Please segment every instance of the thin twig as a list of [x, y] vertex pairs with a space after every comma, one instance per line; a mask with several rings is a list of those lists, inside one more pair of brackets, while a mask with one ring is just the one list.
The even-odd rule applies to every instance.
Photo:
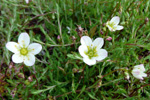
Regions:
[[33, 74], [33, 76], [36, 80], [38, 89], [39, 89], [39, 83], [35, 74]]
[[67, 46], [71, 46], [77, 44], [81, 43], [79, 42], [69, 44], [59, 45], [53, 45], [42, 42], [35, 39], [34, 40], [34, 41], [40, 43], [40, 44], [52, 47]]
[[38, 15], [33, 17], [22, 26], [25, 26], [31, 21], [37, 18], [37, 17], [44, 16], [48, 14], [54, 13], [56, 12], [49, 12], [44, 14], [40, 14]]
[[135, 89], [135, 90], [128, 95], [131, 97], [132, 97], [135, 92], [144, 87], [149, 86], [150, 86], [150, 84], [146, 84], [141, 86], [140, 87]]
[[[81, 80], [83, 78], [83, 84], [84, 84], [84, 70], [86, 66], [86, 64], [84, 65], [83, 70], [80, 76], [79, 83]], [[83, 77], [82, 76], [83, 76]]]
[[1, 94], [0, 92], [0, 97], [4, 100], [5, 100]]

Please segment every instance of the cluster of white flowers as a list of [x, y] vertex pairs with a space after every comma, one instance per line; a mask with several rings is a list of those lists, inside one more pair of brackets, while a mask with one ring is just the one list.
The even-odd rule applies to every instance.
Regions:
[[[108, 52], [104, 49], [101, 49], [102, 45], [103, 47], [104, 42], [103, 38], [96, 38], [93, 42], [91, 38], [87, 36], [83, 36], [82, 38], [81, 36], [81, 44], [78, 49], [80, 54], [83, 58], [83, 60], [86, 64], [92, 66], [90, 65], [95, 65], [96, 63], [96, 61], [101, 61], [107, 57], [108, 56]], [[106, 25], [110, 31], [122, 30], [125, 27], [118, 25], [120, 21], [120, 18], [117, 16], [116, 16], [114, 17], [109, 21], [107, 21]], [[133, 76], [138, 79], [143, 80], [143, 77], [147, 77], [147, 74], [144, 73], [145, 69], [143, 64], [139, 64], [141, 65], [134, 66], [134, 69], [132, 71]], [[125, 72], [126, 78], [127, 79], [129, 80], [130, 76], [129, 78], [129, 73], [127, 72]], [[111, 41], [112, 39], [113, 38], [109, 37], [105, 40]]]
[[[91, 38], [87, 36], [83, 36], [82, 38], [81, 36], [81, 47], [80, 45], [78, 49], [80, 54], [83, 58], [83, 60], [86, 64], [91, 65], [97, 64], [96, 63], [96, 61], [101, 61], [107, 57], [108, 56], [108, 52], [104, 49], [101, 49], [102, 45], [103, 47], [104, 42], [103, 38], [96, 38], [93, 42]], [[123, 28], [123, 26], [118, 25], [120, 21], [120, 18], [117, 16], [114, 17], [109, 21], [106, 23], [106, 25], [110, 31], [122, 30]], [[110, 37], [105, 40], [111, 41], [113, 39]]]
[[[37, 43], [33, 43], [29, 45], [30, 41], [30, 38], [28, 34], [24, 32], [25, 33], [21, 33], [18, 39], [18, 43], [14, 42], [9, 42], [6, 44], [6, 48], [12, 52], [14, 53], [12, 57], [12, 61], [15, 63], [20, 63], [25, 62], [23, 63], [27, 66], [31, 66], [34, 65], [35, 61], [35, 56], [33, 56], [37, 54], [42, 50], [42, 46], [41, 45]], [[108, 53], [105, 49], [101, 49], [104, 44], [104, 39], [99, 37], [100, 38], [96, 38], [94, 41], [88, 36], [82, 36], [80, 41], [81, 43], [81, 44], [78, 49], [78, 50], [80, 54], [83, 58], [83, 60], [87, 65], [92, 66], [90, 65], [95, 65], [97, 61], [101, 61], [107, 57], [108, 55]], [[123, 28], [123, 26], [118, 25], [120, 21], [120, 18], [117, 16], [116, 16], [111, 19], [111, 20], [106, 23], [106, 25], [110, 31], [122, 30]], [[143, 64], [139, 64], [141, 65], [135, 65], [132, 71], [133, 76], [138, 79], [143, 80], [143, 77], [147, 77], [147, 74], [144, 73], [145, 69]], [[129, 73], [127, 72], [125, 72], [126, 78], [127, 79], [129, 80]], [[105, 40], [111, 41], [111, 39], [113, 38], [109, 37]], [[70, 33], [70, 29], [71, 28], [67, 27], [68, 31], [69, 29], [68, 33]], [[29, 3], [29, 0], [26, 0], [26, 3]]]

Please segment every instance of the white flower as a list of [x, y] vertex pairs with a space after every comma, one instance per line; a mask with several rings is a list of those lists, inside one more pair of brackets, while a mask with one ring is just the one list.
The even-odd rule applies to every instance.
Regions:
[[106, 25], [109, 29], [111, 31], [122, 30], [123, 28], [123, 26], [118, 25], [120, 21], [120, 18], [117, 16], [113, 17], [110, 21], [107, 21]]
[[28, 34], [24, 32], [25, 33], [21, 33], [18, 39], [18, 43], [14, 42], [9, 42], [6, 44], [6, 48], [12, 52], [14, 53], [12, 57], [12, 61], [15, 63], [20, 63], [24, 62], [25, 65], [30, 66], [34, 65], [35, 61], [35, 56], [33, 56], [37, 54], [42, 50], [42, 46], [41, 45], [37, 43], [33, 43], [29, 45], [30, 41], [30, 38]]
[[138, 65], [134, 66], [134, 67], [132, 71], [133, 76], [138, 79], [143, 80], [143, 77], [147, 77], [147, 74], [144, 73], [145, 69], [143, 64]]
[[30, 0], [25, 0], [28, 5], [29, 1]]
[[96, 61], [100, 61], [106, 58], [108, 55], [107, 51], [104, 49], [99, 49], [103, 46], [104, 42], [103, 38], [97, 38], [93, 41], [92, 42], [91, 38], [87, 36], [82, 36], [80, 42], [81, 40], [81, 44], [78, 49], [80, 54], [83, 58], [83, 60], [86, 64], [91, 65], [97, 64], [96, 63]]

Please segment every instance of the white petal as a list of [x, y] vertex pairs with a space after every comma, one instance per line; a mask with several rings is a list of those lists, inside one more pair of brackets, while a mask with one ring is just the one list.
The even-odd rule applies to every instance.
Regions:
[[142, 71], [143, 73], [145, 70], [144, 66], [145, 65], [142, 64], [134, 66], [134, 69], [138, 69]]
[[147, 74], [143, 73], [141, 73], [142, 78], [143, 77], [147, 77]]
[[135, 67], [134, 65], [134, 69], [140, 69], [141, 66], [140, 65], [136, 65]]
[[24, 32], [25, 33], [21, 33], [18, 39], [18, 42], [21, 47], [27, 47], [28, 46], [30, 42], [30, 38], [28, 34]]
[[19, 54], [21, 53], [16, 53], [18, 54], [13, 54], [12, 59], [13, 62], [16, 63], [22, 63], [23, 61], [23, 56]]
[[120, 18], [118, 16], [114, 16], [116, 17], [113, 17], [110, 21], [111, 24], [112, 22], [116, 25], [118, 25], [120, 21]]
[[111, 26], [110, 27], [107, 21], [106, 25], [110, 31], [115, 31]]
[[141, 70], [144, 72], [145, 70], [144, 66], [145, 65], [141, 64], [139, 65]]
[[19, 49], [20, 49], [19, 45], [15, 42], [9, 42], [6, 44], [6, 48], [12, 52], [15, 53], [19, 53]]
[[39, 53], [42, 49], [42, 48], [41, 44], [37, 43], [33, 43], [29, 45], [28, 48], [29, 52], [35, 55]]
[[89, 57], [84, 53], [88, 51], [87, 46], [83, 45], [80, 45], [78, 49], [79, 52], [82, 57]]
[[138, 79], [143, 80], [143, 77], [140, 75], [136, 75], [138, 76], [133, 76]]
[[70, 31], [71, 30], [70, 27], [67, 26], [67, 29]]
[[112, 32], [116, 30], [108, 26], [108, 29]]
[[100, 61], [104, 59], [108, 56], [108, 52], [104, 49], [100, 49], [96, 52], [98, 53], [98, 57], [94, 58], [98, 61]]
[[30, 66], [34, 65], [35, 61], [35, 56], [32, 54], [30, 53], [26, 56], [25, 57], [24, 63], [26, 66]]
[[121, 30], [125, 27], [119, 25], [117, 25], [116, 30]]
[[95, 59], [83, 58], [83, 61], [87, 64], [91, 66], [92, 65], [96, 64], [96, 60]]
[[97, 38], [93, 41], [92, 45], [93, 43], [93, 47], [95, 47], [96, 45], [97, 49], [99, 49], [103, 46], [104, 42], [103, 38]]
[[136, 68], [134, 68], [131, 73], [134, 75], [132, 76], [136, 76], [140, 75], [140, 70]]
[[132, 73], [135, 78], [143, 80], [143, 77], [147, 77], [147, 74], [143, 73], [141, 73], [139, 69], [134, 69], [133, 68]]
[[80, 42], [81, 40], [81, 43], [82, 45], [91, 46], [92, 42], [91, 38], [88, 36], [82, 36]]
[[28, 2], [29, 4], [29, 0], [25, 0], [27, 4]]

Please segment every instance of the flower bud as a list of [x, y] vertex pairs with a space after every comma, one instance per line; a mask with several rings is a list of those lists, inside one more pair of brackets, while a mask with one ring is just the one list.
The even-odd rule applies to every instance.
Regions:
[[145, 20], [145, 24], [147, 24], [149, 22], [149, 18], [147, 17]]
[[58, 42], [62, 41], [61, 40], [61, 38], [59, 34], [57, 37]]
[[28, 79], [29, 82], [32, 82], [33, 81], [33, 77], [31, 76], [29, 76]]
[[18, 73], [18, 77], [24, 79], [25, 77], [23, 73]]
[[74, 36], [71, 37], [73, 38], [71, 39], [76, 40], [76, 37]]
[[13, 63], [12, 61], [9, 65], [9, 69], [11, 69], [13, 67]]
[[104, 32], [101, 30], [100, 31], [100, 32], [103, 36]]
[[109, 37], [105, 40], [110, 41], [112, 40], [112, 37]]
[[59, 36], [58, 34], [57, 39], [60, 40], [60, 35]]
[[128, 81], [130, 77], [128, 72], [125, 72], [126, 77], [125, 77]]
[[74, 68], [72, 69], [73, 73], [77, 73], [78, 71], [78, 69], [76, 68]]
[[97, 88], [100, 88], [102, 84], [102, 81], [99, 81], [97, 85]]
[[74, 36], [71, 37], [73, 42], [74, 44], [76, 40], [76, 37]]
[[52, 14], [52, 19], [55, 19], [55, 13]]

